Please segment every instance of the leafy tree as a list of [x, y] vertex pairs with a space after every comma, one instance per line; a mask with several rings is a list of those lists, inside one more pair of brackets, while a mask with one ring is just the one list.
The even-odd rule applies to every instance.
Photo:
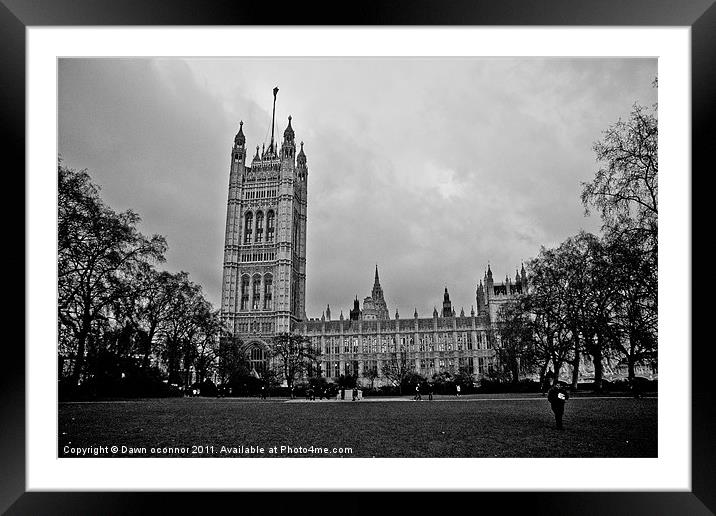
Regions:
[[248, 366], [248, 362], [245, 356], [241, 351], [243, 343], [239, 337], [227, 333], [219, 337], [218, 364], [218, 370], [219, 382], [222, 384], [229, 383], [232, 377], [238, 373], [242, 373], [247, 376], [250, 370]]
[[198, 322], [202, 312], [207, 309], [206, 302], [201, 293], [201, 288], [197, 285], [190, 281], [186, 272], [180, 272], [172, 275], [167, 284], [169, 299], [166, 316], [162, 324], [160, 332], [163, 339], [162, 355], [166, 363], [170, 382], [184, 385], [186, 388], [191, 383], [189, 377], [190, 369], [196, 357], [196, 342], [200, 329]]
[[460, 385], [465, 392], [469, 389], [473, 388], [475, 382], [475, 378], [473, 372], [470, 368], [466, 367], [461, 367], [453, 377], [453, 381], [456, 385]]
[[510, 374], [510, 381], [514, 384], [519, 383], [520, 370], [530, 370], [535, 360], [534, 342], [532, 331], [532, 321], [529, 314], [526, 310], [522, 299], [511, 303], [507, 303], [500, 307], [496, 320], [493, 326], [499, 337], [493, 339], [500, 364], [506, 367]]
[[61, 338], [66, 339], [60, 343], [60, 350], [68, 352], [71, 365], [70, 379], [72, 384], [77, 385], [83, 377], [88, 343], [93, 333], [97, 336], [101, 322], [107, 319], [109, 309], [123, 293], [122, 285], [129, 281], [144, 262], [163, 262], [166, 245], [164, 238], [157, 235], [146, 237], [138, 231], [139, 216], [130, 210], [118, 214], [103, 203], [99, 195], [99, 188], [91, 182], [89, 175], [85, 170], [78, 171], [64, 167], [60, 161], [58, 165], [58, 312]]
[[544, 376], [550, 363], [554, 369], [554, 382], [559, 381], [559, 373], [563, 365], [569, 360], [573, 347], [573, 337], [566, 315], [564, 290], [566, 286], [564, 279], [564, 273], [559, 262], [559, 256], [556, 250], [543, 248], [537, 257], [529, 262], [530, 276], [530, 293], [524, 300], [526, 310], [532, 314], [532, 331], [535, 347], [535, 357], [540, 368], [540, 380], [544, 381]]
[[432, 375], [432, 382], [435, 387], [436, 391], [440, 393], [445, 393], [452, 388], [454, 384], [454, 380], [453, 376], [450, 372], [446, 371], [441, 371]]
[[209, 377], [210, 373], [215, 370], [217, 361], [219, 354], [219, 337], [223, 330], [223, 325], [218, 310], [213, 310], [208, 302], [204, 302], [202, 308], [197, 311], [195, 321], [198, 326], [199, 330], [197, 337], [196, 356], [194, 362], [194, 366], [198, 376], [198, 381], [202, 382]]
[[337, 382], [338, 386], [343, 388], [350, 389], [356, 387], [357, 383], [357, 378], [358, 380], [357, 374], [351, 374], [343, 375], [343, 374], [338, 377]]

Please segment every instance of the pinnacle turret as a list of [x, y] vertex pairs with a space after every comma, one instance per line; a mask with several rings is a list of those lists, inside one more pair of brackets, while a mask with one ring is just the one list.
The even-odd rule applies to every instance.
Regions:
[[235, 137], [235, 145], [243, 147], [245, 144], [246, 139], [244, 135], [242, 127], [243, 127], [243, 121], [240, 121], [240, 127], [238, 132]]

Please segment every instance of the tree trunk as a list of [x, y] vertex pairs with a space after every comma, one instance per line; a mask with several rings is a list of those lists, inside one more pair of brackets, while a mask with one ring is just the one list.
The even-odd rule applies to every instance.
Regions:
[[601, 335], [597, 335], [597, 344], [593, 352], [594, 370], [594, 389], [597, 393], [601, 393], [603, 389], [603, 368], [602, 359], [603, 361], [602, 352], [602, 339]]
[[549, 361], [545, 361], [543, 365], [541, 366], [539, 375], [540, 383], [540, 387], [542, 391], [543, 393], [545, 389], [542, 389], [542, 386], [544, 386], [546, 373], [548, 366]]
[[627, 358], [628, 364], [628, 378], [629, 382], [632, 382], [635, 376], [635, 361], [634, 356], [633, 354], [629, 354]]
[[85, 309], [82, 319], [82, 323], [80, 331], [78, 335], [78, 346], [73, 371], [71, 377], [73, 386], [78, 385], [83, 371], [87, 340], [90, 330], [91, 316], [88, 309]]
[[143, 359], [143, 369], [148, 369], [149, 367], [150, 360], [149, 360], [151, 352], [152, 344], [156, 328], [153, 323], [147, 333], [147, 341], [145, 344], [145, 351]]
[[512, 384], [515, 385], [519, 383], [519, 371], [520, 367], [519, 356], [512, 361]]
[[552, 383], [553, 386], [557, 384], [559, 380], [560, 376], [560, 372], [563, 362], [562, 360], [557, 361], [553, 359], [554, 366], [555, 368], [554, 375]]
[[574, 360], [572, 364], [573, 368], [572, 375], [572, 389], [577, 391], [578, 387], [579, 369], [581, 358], [579, 337], [575, 338]]

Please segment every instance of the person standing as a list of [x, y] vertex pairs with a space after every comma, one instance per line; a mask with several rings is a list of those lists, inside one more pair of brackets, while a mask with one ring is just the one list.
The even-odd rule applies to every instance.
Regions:
[[428, 389], [429, 401], [432, 401], [433, 399], [433, 384], [431, 383], [428, 384]]
[[551, 387], [547, 394], [547, 398], [555, 415], [556, 428], [563, 431], [563, 422], [562, 422], [565, 404], [569, 397], [568, 391], [564, 388], [564, 384], [562, 382], [558, 382], [553, 386]]
[[460, 384], [456, 385], [456, 397], [460, 398], [461, 386], [459, 385]]

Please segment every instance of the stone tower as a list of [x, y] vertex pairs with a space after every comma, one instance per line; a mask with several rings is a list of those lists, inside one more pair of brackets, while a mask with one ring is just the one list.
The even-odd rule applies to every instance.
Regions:
[[383, 290], [380, 284], [377, 264], [376, 266], [374, 284], [372, 289], [371, 296], [366, 297], [364, 300], [362, 318], [366, 320], [386, 320], [390, 319], [386, 301], [384, 298]]
[[442, 317], [450, 317], [454, 315], [454, 313], [451, 304], [447, 287], [445, 287], [443, 304]]
[[276, 333], [292, 331], [297, 322], [305, 319], [306, 227], [307, 205], [307, 161], [302, 141], [300, 151], [296, 153], [295, 135], [289, 115], [280, 150], [274, 136], [276, 99], [278, 88], [274, 88], [271, 140], [267, 146], [257, 147], [250, 166], [246, 165], [246, 140], [241, 122], [231, 152], [222, 285], [221, 315], [228, 329], [247, 343], [253, 337], [260, 341]]

